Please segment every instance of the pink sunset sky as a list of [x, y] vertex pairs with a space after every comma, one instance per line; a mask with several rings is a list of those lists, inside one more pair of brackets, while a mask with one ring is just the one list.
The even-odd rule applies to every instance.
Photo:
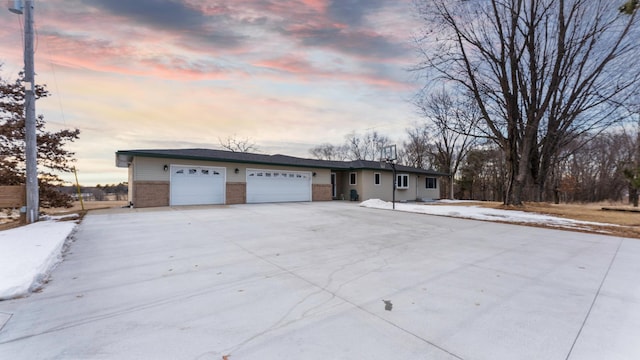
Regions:
[[[408, 69], [418, 62], [412, 39], [420, 30], [412, 0], [236, 0], [232, 1], [168, 0], [115, 1], [111, 0], [35, 0], [36, 54], [36, 81], [46, 85], [53, 95], [37, 102], [37, 114], [44, 114], [48, 129], [77, 128], [81, 130], [80, 140], [68, 147], [76, 153], [80, 181], [83, 185], [108, 184], [127, 180], [126, 169], [115, 168], [114, 152], [118, 150], [161, 148], [220, 148], [219, 140], [232, 136], [253, 141], [262, 153], [310, 157], [308, 149], [322, 143], [342, 144], [346, 133], [376, 130], [398, 144], [404, 139], [405, 129], [420, 120], [410, 100], [422, 85]], [[4, 0], [0, 15], [0, 74], [12, 82], [23, 67], [23, 17], [10, 13]]]

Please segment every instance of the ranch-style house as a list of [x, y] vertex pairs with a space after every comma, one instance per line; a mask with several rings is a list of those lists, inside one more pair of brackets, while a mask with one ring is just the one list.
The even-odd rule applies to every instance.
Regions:
[[[282, 155], [270, 155], [207, 149], [159, 149], [155, 150], [121, 150], [116, 152], [116, 166], [128, 169], [129, 200], [134, 208], [187, 205], [263, 203], [268, 202], [289, 202], [379, 199], [391, 202], [393, 196], [393, 170], [391, 165], [383, 162], [358, 160], [354, 161], [329, 161], [294, 157]], [[429, 170], [397, 165], [395, 179], [397, 185], [395, 201], [427, 201], [440, 198], [440, 179], [450, 175]]]

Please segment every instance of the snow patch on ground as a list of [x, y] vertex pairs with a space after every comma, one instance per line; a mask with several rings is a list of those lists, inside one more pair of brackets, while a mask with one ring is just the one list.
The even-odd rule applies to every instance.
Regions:
[[5, 209], [2, 211], [0, 211], [0, 224], [11, 222], [18, 220], [20, 216], [20, 213], [18, 209]]
[[62, 250], [66, 240], [78, 224], [74, 221], [58, 221], [48, 220], [0, 232], [0, 300], [10, 299], [25, 295], [36, 289], [46, 280], [49, 273], [62, 259]]
[[[583, 221], [562, 218], [553, 216], [515, 210], [506, 210], [487, 208], [476, 206], [433, 205], [438, 203], [417, 204], [419, 203], [395, 203], [395, 209], [399, 211], [445, 216], [488, 221], [493, 221], [510, 222], [522, 224], [541, 224], [555, 227], [577, 229], [587, 229], [591, 226], [617, 226], [612, 224]], [[393, 203], [384, 201], [377, 199], [371, 199], [361, 203], [360, 206], [369, 208], [384, 209], [393, 209]]]

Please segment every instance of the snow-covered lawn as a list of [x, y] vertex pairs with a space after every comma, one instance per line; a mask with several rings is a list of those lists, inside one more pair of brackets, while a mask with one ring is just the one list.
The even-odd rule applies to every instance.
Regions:
[[[454, 217], [487, 221], [496, 221], [523, 224], [539, 224], [558, 228], [581, 229], [588, 229], [592, 226], [617, 226], [612, 224], [594, 222], [582, 221], [535, 213], [513, 210], [505, 210], [472, 206], [450, 205], [441, 205], [441, 203], [452, 203], [453, 201], [443, 201], [431, 204], [401, 203], [395, 203], [395, 210], [400, 211]], [[376, 199], [372, 199], [363, 202], [359, 205], [367, 208], [388, 209], [393, 209], [393, 203]]]
[[76, 221], [62, 221], [58, 218], [42, 221], [32, 224], [0, 232], [0, 300], [22, 296], [38, 288], [47, 277], [52, 268], [62, 260], [62, 251], [65, 241], [72, 232], [76, 225]]

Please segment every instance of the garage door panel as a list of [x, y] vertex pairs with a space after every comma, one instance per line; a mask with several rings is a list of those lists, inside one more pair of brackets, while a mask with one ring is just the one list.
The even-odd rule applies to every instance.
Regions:
[[272, 170], [248, 169], [247, 174], [247, 203], [281, 202], [311, 201], [311, 173], [280, 170]]
[[217, 204], [224, 204], [225, 200], [225, 168], [195, 166], [171, 165], [171, 171], [170, 188], [171, 194], [170, 205], [194, 205]]

